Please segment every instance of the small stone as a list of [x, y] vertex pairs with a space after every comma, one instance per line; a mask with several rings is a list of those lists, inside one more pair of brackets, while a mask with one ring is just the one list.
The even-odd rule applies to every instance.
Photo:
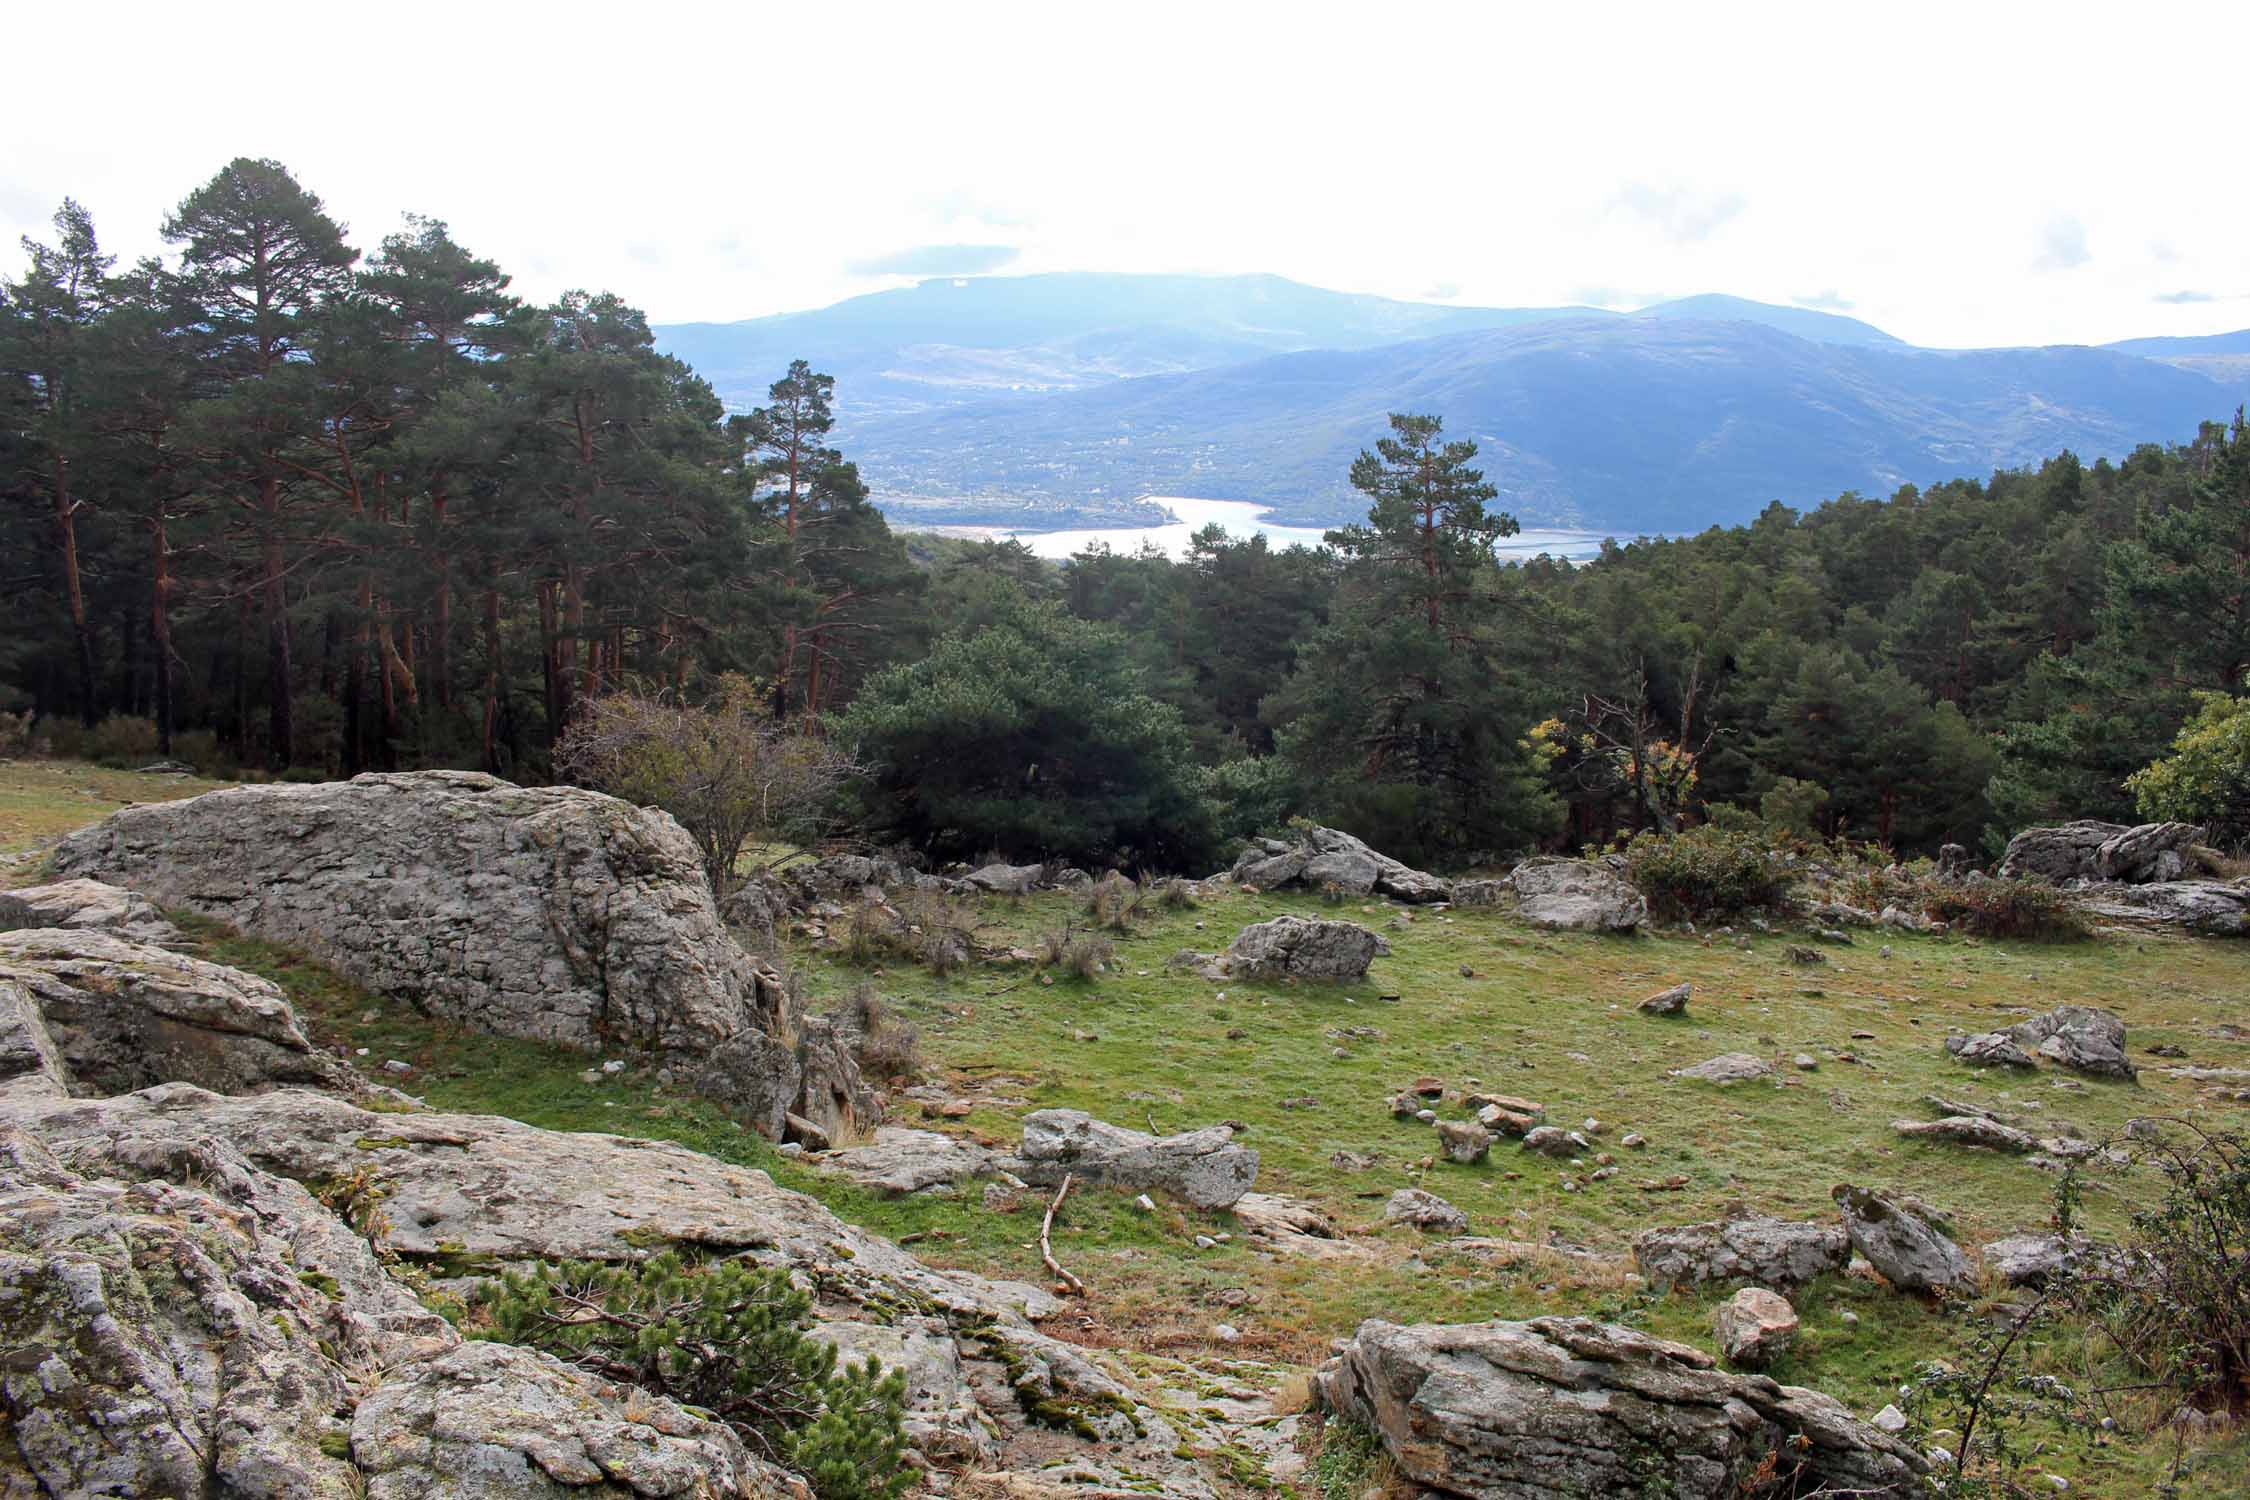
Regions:
[[1646, 1138], [1640, 1134], [1636, 1132], [1627, 1134], [1619, 1140], [1621, 1146], [1628, 1149], [1643, 1149], [1647, 1144]]
[[1793, 1066], [1800, 1071], [1810, 1072], [1818, 1070], [1819, 1062], [1812, 1054], [1799, 1052], [1793, 1059]]
[[1854, 1311], [1847, 1309], [1839, 1313], [1839, 1321], [1845, 1328], [1856, 1328], [1860, 1321], [1859, 1315]]
[[1684, 1012], [1692, 996], [1692, 983], [1684, 982], [1648, 997], [1639, 1003], [1638, 1008], [1642, 1013], [1657, 1016], [1677, 1015]]
[[1894, 1435], [1904, 1431], [1909, 1423], [1907, 1417], [1895, 1404], [1887, 1405], [1870, 1419], [1873, 1426], [1880, 1430]]
[[613, 1076], [626, 1071], [627, 1064], [621, 1059], [611, 1059], [604, 1062], [601, 1066], [601, 1071], [605, 1074]]
[[1434, 1111], [1423, 1109], [1416, 1112], [1414, 1118], [1421, 1123], [1435, 1126], [1438, 1122], [1438, 1118]]
[[1239, 1330], [1231, 1324], [1220, 1323], [1213, 1326], [1212, 1331], [1213, 1336], [1223, 1342], [1230, 1343], [1238, 1342], [1242, 1336]]
[[382, 1066], [384, 1071], [396, 1075], [403, 1075], [413, 1071], [413, 1066], [409, 1063], [396, 1058], [386, 1060]]
[[1468, 1165], [1484, 1159], [1488, 1155], [1493, 1136], [1485, 1127], [1478, 1123], [1447, 1121], [1437, 1127], [1442, 1147], [1448, 1158], [1458, 1164]]
[[1156, 1205], [1152, 1198], [1145, 1194], [1136, 1197], [1134, 1201], [1135, 1208], [1144, 1213], [1155, 1213]]
[[1209, 1235], [1197, 1234], [1193, 1242], [1196, 1248], [1203, 1250], [1209, 1250], [1217, 1247], [1218, 1241]]

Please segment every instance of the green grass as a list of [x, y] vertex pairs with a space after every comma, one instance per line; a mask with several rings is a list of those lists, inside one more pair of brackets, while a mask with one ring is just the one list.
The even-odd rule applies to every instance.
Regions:
[[[79, 761], [21, 759], [0, 761], [0, 858], [23, 854], [134, 802], [176, 800], [231, 784], [198, 778], [151, 775], [102, 767]], [[10, 868], [0, 863], [0, 883], [17, 883], [28, 874], [28, 867]]]
[[[1811, 969], [1786, 960], [1783, 933], [1752, 940], [1544, 935], [1490, 910], [1442, 913], [1229, 890], [1188, 911], [1149, 907], [1117, 944], [1113, 971], [1087, 982], [1019, 963], [973, 963], [942, 979], [899, 964], [863, 969], [798, 937], [787, 957], [822, 1009], [865, 980], [922, 1033], [932, 1076], [980, 1104], [966, 1120], [933, 1122], [902, 1106], [902, 1121], [1012, 1146], [1030, 1109], [1065, 1105], [1159, 1133], [1233, 1120], [1262, 1155], [1259, 1187], [1315, 1200], [1371, 1253], [1362, 1261], [1272, 1260], [1240, 1240], [1199, 1251], [1193, 1236], [1229, 1232], [1232, 1218], [1166, 1206], [1144, 1215], [1122, 1193], [1075, 1192], [1057, 1220], [1055, 1252], [1092, 1290], [1057, 1327], [1080, 1341], [1187, 1358], [1244, 1354], [1308, 1367], [1364, 1316], [1411, 1322], [1587, 1312], [1707, 1348], [1718, 1290], [1655, 1297], [1605, 1267], [1546, 1255], [1500, 1265], [1380, 1223], [1381, 1202], [1398, 1186], [1425, 1186], [1470, 1211], [1474, 1234], [1623, 1253], [1639, 1229], [1749, 1212], [1828, 1217], [1839, 1181], [1904, 1189], [1947, 1209], [1968, 1244], [2046, 1224], [2052, 1179], [2017, 1159], [1899, 1140], [1890, 1122], [1930, 1115], [1922, 1096], [1937, 1091], [2103, 1137], [2140, 1114], [2191, 1114], [2207, 1125], [2250, 1129], [2250, 1110], [2166, 1077], [2146, 1047], [2168, 1041], [2204, 1065], [2250, 1067], [2250, 1042], [2220, 1040], [2221, 1022], [2250, 1028], [2250, 944], [2149, 936], [2047, 945], [1868, 935]], [[322, 1041], [363, 1049], [371, 1077], [393, 1056], [415, 1065], [402, 1085], [440, 1109], [497, 1113], [544, 1127], [664, 1138], [770, 1174], [936, 1263], [1038, 1282], [1038, 1193], [1008, 1212], [986, 1210], [974, 1186], [958, 1197], [880, 1198], [796, 1161], [641, 1063], [588, 1083], [585, 1054], [469, 1033], [382, 999], [283, 949], [186, 918], [206, 956], [276, 979]], [[1804, 1332], [1775, 1377], [1825, 1390], [1865, 1414], [1891, 1401], [1922, 1361], [1965, 1358], [1979, 1304], [1936, 1306], [1840, 1275], [1797, 1296]], [[1620, 1172], [1602, 1184], [1502, 1142], [1475, 1168], [1434, 1160], [1430, 1130], [1389, 1117], [1387, 1096], [1422, 1074], [1540, 1100], [1556, 1124], [1597, 1117]], [[1978, 1074], [1942, 1053], [1947, 1027], [1984, 1030], [2072, 1000], [2124, 1015], [2140, 1085]], [[1285, 912], [1352, 919], [1382, 930], [1394, 949], [1363, 983], [1213, 983], [1165, 962], [1181, 949], [1217, 950], [1245, 923]], [[2081, 1494], [2150, 1494], [2170, 1443], [2121, 1439], [2052, 1458]], [[981, 904], [979, 942], [1036, 949], [1039, 934], [1083, 917], [1072, 898], [1050, 895]], [[1668, 1078], [1666, 1071], [1735, 1049], [1777, 1059], [1775, 1079], [1722, 1089]], [[2081, 1212], [2094, 1232], [2116, 1232], [2149, 1180], [2093, 1172]], [[2250, 1483], [2250, 1445], [2238, 1437], [2206, 1448], [2199, 1483], [2215, 1494]], [[1635, 1002], [1684, 978], [1696, 986], [1687, 1017], [1642, 1017]], [[1380, 1155], [1375, 1168], [1352, 1174], [1328, 1162], [1339, 1149]], [[2077, 1375], [2083, 1350], [2041, 1350], [2048, 1369]], [[1215, 1341], [1219, 1321], [1243, 1331], [1239, 1345]], [[1821, 1059], [1813, 1074], [1788, 1065], [1800, 1050]], [[1642, 1192], [1637, 1185], [1677, 1177], [1679, 1191]], [[1617, 1144], [1630, 1131], [1649, 1138], [1641, 1152]]]

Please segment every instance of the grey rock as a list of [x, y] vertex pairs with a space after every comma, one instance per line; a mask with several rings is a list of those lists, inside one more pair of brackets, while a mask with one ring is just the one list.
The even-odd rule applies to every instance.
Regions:
[[93, 880], [80, 878], [0, 892], [0, 932], [24, 929], [51, 928], [100, 931], [135, 942], [165, 947], [181, 942], [183, 934], [148, 899], [134, 892]]
[[1298, 842], [1264, 840], [1238, 861], [1230, 873], [1230, 879], [1265, 889], [1299, 886], [1316, 889], [1331, 885], [1348, 894], [1363, 896], [1377, 891], [1413, 904], [1445, 901], [1452, 897], [1451, 883], [1377, 852], [1355, 837], [1343, 831], [1316, 826], [1306, 829]]
[[1445, 1200], [1422, 1189], [1404, 1188], [1394, 1192], [1386, 1202], [1383, 1216], [1386, 1222], [1405, 1224], [1421, 1230], [1458, 1235], [1468, 1228], [1469, 1214]]
[[1969, 850], [1956, 842], [1941, 845], [1936, 861], [1936, 873], [1943, 879], [1957, 880], [1974, 867]]
[[1772, 1065], [1765, 1059], [1749, 1053], [1733, 1052], [1723, 1054], [1696, 1065], [1676, 1070], [1674, 1076], [1722, 1085], [1726, 1085], [1768, 1077], [1773, 1073]]
[[2038, 1142], [2028, 1133], [1982, 1116], [1950, 1116], [1934, 1121], [1895, 1120], [1893, 1129], [1904, 1137], [1933, 1139], [1952, 1144], [2024, 1155], [2037, 1148]]
[[1368, 1320], [1317, 1377], [1322, 1405], [1374, 1429], [1406, 1479], [1442, 1494], [1488, 1500], [1554, 1500], [1558, 1497], [1639, 1494], [1656, 1453], [1669, 1491], [1685, 1500], [1736, 1496], [1740, 1479], [1771, 1453], [1802, 1460], [1804, 1492], [1838, 1488], [1875, 1500], [1905, 1500], [1920, 1493], [1926, 1462], [1903, 1444], [1857, 1419], [1830, 1397], [1756, 1376], [1722, 1373], [1702, 1351], [1585, 1318], [1544, 1318], [1523, 1322], [1411, 1326]]
[[1044, 877], [1044, 865], [1011, 866], [1000, 862], [971, 871], [966, 877], [967, 882], [979, 890], [999, 894], [1026, 895]]
[[1344, 1238], [1333, 1222], [1314, 1204], [1290, 1196], [1249, 1192], [1236, 1201], [1232, 1210], [1243, 1233], [1259, 1246], [1282, 1254], [1319, 1259], [1364, 1259], [1369, 1252]]
[[1994, 1032], [1972, 1035], [1950, 1034], [1944, 1041], [1945, 1050], [1962, 1062], [1977, 1067], [2001, 1066], [2032, 1071], [2037, 1067], [2036, 1060], [2006, 1033]]
[[1348, 922], [1285, 916], [1243, 927], [1219, 959], [1219, 967], [1230, 976], [1261, 978], [1293, 977], [1331, 979], [1364, 977], [1373, 958], [1388, 952], [1388, 945], [1377, 933]]
[[1539, 1125], [1524, 1132], [1521, 1138], [1522, 1149], [1555, 1158], [1565, 1158], [1591, 1150], [1591, 1143], [1585, 1135], [1577, 1131], [1567, 1131], [1551, 1125]]
[[2073, 1257], [2094, 1248], [2090, 1242], [2082, 1238], [2070, 1239], [2047, 1233], [2027, 1233], [2003, 1238], [1984, 1246], [1982, 1253], [1986, 1267], [2010, 1286], [2041, 1287]]
[[1498, 906], [1512, 889], [1511, 883], [1503, 879], [1485, 879], [1454, 882], [1451, 900], [1454, 905], [1462, 907]]
[[2065, 1005], [2010, 1028], [2008, 1034], [2019, 1043], [2073, 1071], [2130, 1081], [2138, 1076], [2126, 1053], [2125, 1023], [2115, 1013], [2095, 1007]]
[[1647, 902], [1636, 890], [1598, 865], [1580, 860], [1537, 858], [1520, 864], [1509, 878], [1519, 897], [1519, 914], [1533, 926], [1555, 930], [1631, 931], [1647, 918]]
[[896, 1323], [830, 1322], [818, 1325], [813, 1336], [837, 1350], [840, 1367], [875, 1359], [885, 1371], [898, 1370], [906, 1376], [907, 1396], [904, 1425], [910, 1446], [925, 1458], [977, 1468], [991, 1468], [998, 1459], [998, 1447], [977, 1399], [975, 1387], [964, 1367], [961, 1343], [942, 1319], [907, 1316]]
[[1743, 1288], [1714, 1311], [1714, 1332], [1725, 1360], [1738, 1369], [1762, 1369], [1792, 1346], [1799, 1327], [1798, 1315], [1787, 1299], [1764, 1287]]
[[1683, 982], [1643, 999], [1637, 1007], [1642, 1013], [1657, 1016], [1668, 1016], [1681, 1014], [1685, 1011], [1692, 997], [1692, 983]]
[[1903, 1290], [1924, 1292], [1965, 1291], [1976, 1285], [1976, 1273], [1959, 1246], [1922, 1212], [1907, 1202], [1867, 1189], [1840, 1184], [1833, 1192], [1853, 1248], [1893, 1285]]
[[1634, 1239], [1633, 1256], [1640, 1273], [1653, 1284], [1689, 1287], [1708, 1282], [1746, 1281], [1787, 1290], [1804, 1286], [1820, 1275], [1843, 1271], [1850, 1259], [1850, 1239], [1841, 1224], [1753, 1217], [1646, 1230]]
[[1078, 1110], [1049, 1109], [1026, 1115], [1020, 1157], [1006, 1166], [1029, 1183], [1057, 1185], [1065, 1174], [1119, 1188], [1166, 1190], [1199, 1209], [1228, 1208], [1252, 1188], [1257, 1174], [1258, 1152], [1233, 1144], [1234, 1129], [1221, 1124], [1162, 1138], [1102, 1122]]
[[[695, 843], [670, 816], [575, 787], [523, 788], [477, 772], [433, 771], [313, 785], [246, 786], [125, 809], [61, 842], [55, 868], [106, 880], [307, 951], [362, 984], [479, 1031], [591, 1049], [620, 1042], [649, 1049], [675, 1064], [700, 1090], [740, 1111], [767, 1135], [779, 1137], [784, 1113], [797, 1108], [806, 1065], [794, 1041], [797, 1021], [779, 978], [755, 964], [728, 935], [713, 904]], [[853, 1089], [857, 1102], [872, 1112], [873, 1095]]]
[[2250, 936], [2250, 881], [2179, 880], [2138, 885], [2106, 885], [2084, 888], [2073, 897], [2080, 909], [2092, 915], [2115, 920], [2160, 923], [2207, 936]]
[[869, 1144], [832, 1151], [820, 1163], [823, 1169], [836, 1172], [886, 1195], [907, 1195], [943, 1185], [957, 1185], [994, 1171], [995, 1152], [937, 1132], [883, 1125]]
[[1995, 872], [2002, 879], [2040, 878], [2056, 883], [2093, 877], [2102, 845], [2119, 835], [2131, 832], [2126, 826], [2092, 819], [2025, 829], [2012, 837]]
[[2154, 822], [2131, 827], [2103, 841], [2094, 852], [2092, 877], [2099, 880], [2137, 883], [2175, 880], [2185, 867], [2184, 851], [2204, 841], [2205, 829], [2181, 822]]
[[0, 933], [0, 1073], [0, 1081], [39, 1074], [38, 1090], [79, 1095], [107, 1094], [178, 1080], [227, 1093], [288, 1083], [349, 1087], [356, 1080], [349, 1069], [313, 1049], [282, 990], [259, 977], [95, 930], [53, 926]]
[[1493, 1138], [1492, 1133], [1481, 1124], [1471, 1121], [1444, 1121], [1437, 1127], [1441, 1148], [1449, 1159], [1456, 1163], [1466, 1165], [1482, 1160], [1488, 1155]]

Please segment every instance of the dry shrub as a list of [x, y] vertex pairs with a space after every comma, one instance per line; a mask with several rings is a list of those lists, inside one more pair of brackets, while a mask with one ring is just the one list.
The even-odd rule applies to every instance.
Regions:
[[1087, 932], [1072, 939], [1062, 954], [1062, 965], [1074, 976], [1083, 980], [1092, 980], [1115, 960], [1115, 947], [1107, 938]]
[[1129, 932], [1151, 898], [1151, 891], [1146, 885], [1134, 881], [1115, 871], [1110, 871], [1093, 884], [1085, 895], [1085, 912], [1095, 927], [1121, 932]]
[[849, 1040], [852, 1052], [864, 1076], [889, 1084], [912, 1083], [924, 1073], [919, 1028], [900, 1020], [872, 986], [862, 982], [854, 986], [836, 1020], [839, 1028]]
[[1923, 907], [1929, 916], [1947, 923], [1951, 929], [1989, 938], [2060, 941], [2087, 938], [2091, 929], [2083, 916], [2058, 888], [2038, 881], [2007, 879], [1987, 879], [1931, 886]]
[[1166, 911], [1178, 912], [1198, 909], [1199, 905], [1193, 886], [1187, 881], [1179, 877], [1154, 878], [1144, 875], [1141, 881], [1143, 889], [1159, 908]]

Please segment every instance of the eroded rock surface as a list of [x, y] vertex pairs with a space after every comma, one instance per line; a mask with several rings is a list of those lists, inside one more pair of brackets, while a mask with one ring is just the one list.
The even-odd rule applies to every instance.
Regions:
[[2008, 1029], [2011, 1036], [2023, 1045], [2075, 1072], [2132, 1081], [2138, 1074], [2126, 1055], [2126, 1034], [2123, 1020], [2108, 1009], [2066, 1004]]
[[136, 942], [165, 946], [181, 942], [181, 931], [143, 895], [115, 886], [83, 878], [0, 892], [0, 932], [25, 929], [53, 928], [99, 931]]
[[313, 1049], [281, 989], [255, 976], [92, 929], [49, 927], [0, 933], [0, 1083], [74, 1095], [109, 1094], [174, 1079], [229, 1093], [285, 1083], [349, 1086], [351, 1070]]
[[1726, 1362], [1739, 1369], [1762, 1369], [1792, 1346], [1799, 1327], [1799, 1317], [1787, 1299], [1763, 1287], [1744, 1287], [1714, 1311], [1714, 1333]]
[[1049, 1109], [1025, 1116], [1020, 1156], [1006, 1161], [1005, 1168], [1030, 1183], [1057, 1186], [1067, 1172], [1082, 1181], [1136, 1190], [1153, 1189], [1169, 1192], [1197, 1208], [1229, 1208], [1255, 1185], [1259, 1153], [1233, 1143], [1234, 1129], [1221, 1124], [1162, 1138], [1110, 1124], [1077, 1110]]
[[1753, 1217], [1646, 1230], [1633, 1243], [1634, 1260], [1641, 1273], [1652, 1283], [1691, 1287], [1704, 1282], [1741, 1280], [1786, 1290], [1801, 1287], [1820, 1275], [1844, 1270], [1850, 1260], [1850, 1240], [1841, 1223], [1786, 1221], [1769, 1217]]
[[[307, 951], [365, 986], [484, 1032], [585, 1048], [642, 1047], [664, 1056], [705, 1091], [779, 1137], [787, 1112], [818, 1119], [835, 1100], [799, 1098], [823, 1026], [791, 1016], [783, 987], [732, 941], [714, 908], [694, 842], [669, 815], [578, 788], [522, 788], [478, 772], [435, 771], [358, 777], [345, 783], [232, 787], [187, 800], [131, 807], [61, 842], [56, 869], [109, 881]], [[854, 1113], [875, 1103], [854, 1075], [842, 1081]]]
[[1905, 1500], [1918, 1493], [1926, 1462], [1905, 1445], [1863, 1422], [1831, 1398], [1757, 1376], [1722, 1373], [1702, 1351], [1589, 1319], [1556, 1317], [1522, 1322], [1403, 1326], [1370, 1319], [1318, 1376], [1322, 1403], [1375, 1429], [1403, 1475], [1442, 1494], [1486, 1500], [1558, 1500], [1564, 1496], [1638, 1495], [1657, 1477], [1681, 1500], [1732, 1498], [1769, 1454], [1805, 1464], [1801, 1494], [1832, 1486], [1875, 1500]]
[[1265, 889], [1299, 886], [1315, 890], [1331, 886], [1356, 897], [1377, 891], [1412, 904], [1449, 900], [1453, 889], [1450, 882], [1408, 866], [1374, 850], [1354, 836], [1335, 829], [1311, 827], [1297, 841], [1261, 840], [1233, 866], [1228, 878]]
[[1257, 978], [1349, 979], [1363, 977], [1373, 959], [1390, 951], [1382, 936], [1350, 922], [1283, 916], [1244, 927], [1220, 957], [1219, 965], [1228, 975]]
[[1833, 1192], [1853, 1248], [1892, 1284], [1906, 1291], [1932, 1292], [1969, 1290], [1976, 1284], [1976, 1274], [1962, 1250], [1929, 1215], [1907, 1202], [1867, 1189], [1840, 1184]]
[[1558, 930], [1631, 931], [1647, 918], [1647, 901], [1627, 883], [1595, 864], [1580, 860], [1542, 858], [1524, 861], [1509, 878], [1519, 897], [1519, 914], [1534, 926]]

